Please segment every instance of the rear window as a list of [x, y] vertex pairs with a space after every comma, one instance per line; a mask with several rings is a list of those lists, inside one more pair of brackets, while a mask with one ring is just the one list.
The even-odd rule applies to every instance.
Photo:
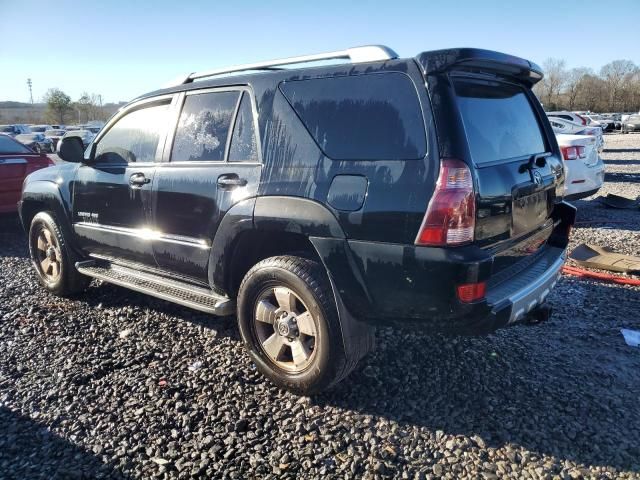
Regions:
[[458, 105], [463, 122], [472, 157], [476, 164], [483, 164], [546, 152], [545, 142], [536, 115], [524, 90], [520, 86], [497, 82], [459, 79], [454, 81]]
[[338, 160], [363, 160], [416, 159], [424, 157], [427, 148], [423, 117], [415, 86], [406, 74], [386, 73], [315, 79], [285, 82], [281, 84], [281, 90], [319, 146], [328, 157]]

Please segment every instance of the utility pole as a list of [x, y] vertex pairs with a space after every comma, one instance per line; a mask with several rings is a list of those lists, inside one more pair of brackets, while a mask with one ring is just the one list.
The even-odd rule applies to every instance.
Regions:
[[29, 89], [30, 98], [30, 102], [33, 106], [34, 101], [33, 100], [32, 86], [32, 82], [31, 78], [28, 78], [27, 80], [27, 84]]

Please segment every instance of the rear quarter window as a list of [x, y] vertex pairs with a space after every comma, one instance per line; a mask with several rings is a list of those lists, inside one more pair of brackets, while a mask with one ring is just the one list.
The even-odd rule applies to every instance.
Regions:
[[389, 72], [391, 73], [360, 75], [283, 82], [279, 87], [318, 145], [328, 157], [338, 160], [369, 160], [418, 159], [425, 156], [427, 148], [423, 116], [415, 85], [406, 74]]
[[536, 114], [530, 101], [523, 88], [516, 85], [498, 82], [466, 79], [455, 79], [454, 83], [458, 106], [465, 130], [472, 157], [477, 165], [542, 153], [546, 151], [545, 141]]

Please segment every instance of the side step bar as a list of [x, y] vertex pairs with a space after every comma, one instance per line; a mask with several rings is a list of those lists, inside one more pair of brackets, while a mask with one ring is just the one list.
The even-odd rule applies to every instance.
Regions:
[[208, 313], [220, 316], [235, 314], [235, 302], [227, 297], [214, 293], [210, 290], [186, 283], [169, 279], [112, 263], [89, 260], [75, 263], [76, 269], [82, 274], [133, 290]]

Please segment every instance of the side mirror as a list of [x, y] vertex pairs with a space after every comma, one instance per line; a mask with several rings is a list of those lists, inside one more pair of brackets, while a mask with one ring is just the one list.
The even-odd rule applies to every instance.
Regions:
[[60, 140], [58, 155], [65, 161], [75, 163], [82, 163], [84, 160], [84, 150], [82, 140], [78, 137], [72, 136], [70, 137], [65, 137]]

